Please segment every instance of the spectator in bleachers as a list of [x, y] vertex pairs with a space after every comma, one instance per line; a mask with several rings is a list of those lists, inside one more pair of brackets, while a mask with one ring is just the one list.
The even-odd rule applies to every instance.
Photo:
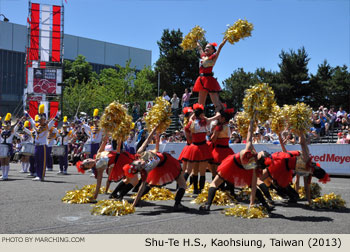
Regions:
[[191, 92], [189, 92], [188, 88], [185, 89], [185, 93], [182, 96], [182, 108], [187, 107], [191, 106], [190, 105], [190, 98], [192, 94], [192, 86], [191, 88]]
[[162, 96], [165, 100], [170, 101], [170, 97], [167, 95], [166, 91], [164, 91]]
[[171, 101], [171, 108], [174, 115], [177, 116], [178, 112], [179, 104], [180, 101], [175, 92], [173, 95], [173, 96], [170, 101]]
[[337, 117], [336, 114], [336, 112], [334, 110], [334, 106], [331, 106], [328, 112], [326, 108], [326, 110], [328, 113], [329, 118], [330, 118], [329, 120], [330, 128], [333, 129], [335, 125], [335, 121]]
[[337, 125], [340, 125], [342, 121], [342, 117], [343, 118], [345, 113], [347, 113], [343, 110], [342, 106], [340, 106], [338, 111], [336, 115], [336, 121]]
[[341, 129], [343, 130], [347, 130], [349, 129], [350, 121], [347, 115], [347, 113], [345, 113], [343, 118], [341, 120]]
[[326, 116], [325, 116], [323, 111], [319, 112], [319, 117], [321, 124], [321, 129], [320, 136], [323, 136], [328, 134], [329, 124]]

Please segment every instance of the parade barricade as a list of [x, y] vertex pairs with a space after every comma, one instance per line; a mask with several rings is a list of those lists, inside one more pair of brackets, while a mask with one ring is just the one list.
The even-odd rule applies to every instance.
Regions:
[[[329, 174], [334, 175], [350, 175], [350, 144], [313, 144], [309, 145], [310, 153], [314, 162], [320, 163], [321, 167], [326, 170]], [[166, 144], [160, 144], [160, 152], [167, 152], [177, 159], [180, 154], [186, 143], [168, 143]], [[255, 149], [258, 151], [264, 150], [271, 153], [273, 152], [282, 151], [280, 144], [254, 144]], [[245, 148], [245, 144], [230, 144], [230, 146], [233, 150], [236, 153]], [[294, 145], [286, 145], [287, 150], [301, 150], [301, 146], [298, 144]], [[154, 145], [149, 145], [147, 149], [154, 149]]]

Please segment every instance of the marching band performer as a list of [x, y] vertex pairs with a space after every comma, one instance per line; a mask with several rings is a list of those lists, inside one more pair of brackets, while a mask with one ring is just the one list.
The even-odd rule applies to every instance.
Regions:
[[64, 155], [59, 157], [59, 163], [60, 171], [56, 174], [62, 174], [67, 175], [68, 163], [68, 145], [73, 138], [74, 135], [72, 130], [70, 128], [67, 118], [67, 116], [64, 116], [62, 129], [60, 133], [60, 140], [61, 146], [64, 146], [64, 151], [65, 149]]
[[52, 171], [53, 169], [53, 158], [51, 154], [52, 154], [52, 146], [55, 146], [57, 142], [56, 140], [59, 135], [59, 133], [54, 124], [49, 130], [47, 141], [47, 156], [46, 154], [47, 162], [47, 171]]
[[219, 46], [217, 51], [215, 47], [218, 45], [215, 43], [208, 43], [203, 51], [201, 45], [197, 42], [198, 49], [201, 58], [199, 72], [199, 76], [196, 81], [192, 92], [198, 92], [199, 94], [198, 99], [198, 103], [204, 106], [205, 104], [208, 93], [209, 93], [211, 100], [215, 107], [215, 111], [219, 111], [224, 108], [219, 99], [219, 93], [221, 90], [220, 86], [217, 80], [213, 76], [212, 70], [219, 56], [221, 50], [225, 43], [226, 43], [227, 39], [224, 39]]
[[[20, 138], [22, 146], [24, 145], [22, 144], [28, 143], [33, 144], [33, 138], [32, 133], [30, 130], [31, 126], [29, 122], [30, 121], [25, 121], [23, 127], [23, 134], [20, 134]], [[30, 165], [30, 163], [29, 161], [31, 156], [23, 154], [21, 156], [22, 170], [19, 172], [23, 173], [27, 173]]]
[[47, 138], [49, 131], [53, 126], [55, 121], [57, 121], [60, 113], [58, 112], [55, 118], [54, 118], [49, 121], [46, 120], [46, 115], [44, 111], [45, 107], [43, 103], [39, 107], [39, 124], [37, 127], [34, 121], [25, 110], [25, 115], [29, 120], [29, 121], [33, 127], [36, 134], [35, 141], [35, 155], [34, 153], [36, 177], [32, 181], [44, 181], [45, 174], [46, 168], [46, 150]]
[[1, 179], [5, 181], [8, 180], [8, 175], [10, 167], [9, 162], [10, 164], [10, 159], [13, 153], [13, 145], [12, 147], [13, 138], [16, 134], [16, 132], [18, 128], [18, 121], [15, 126], [11, 126], [11, 118], [12, 114], [8, 113], [7, 114], [2, 125], [3, 127], [1, 131], [0, 139], [0, 143], [2, 144], [1, 148], [3, 148], [7, 149], [7, 151], [6, 156], [0, 158], [1, 165], [2, 171], [2, 175]]
[[93, 126], [91, 127], [84, 123], [83, 122], [83, 127], [85, 131], [85, 132], [89, 137], [89, 138], [86, 143], [89, 144], [91, 144], [91, 152], [89, 156], [92, 159], [97, 152], [99, 148], [104, 134], [103, 129], [102, 130], [99, 126], [99, 121], [100, 117], [98, 115], [98, 109], [95, 109], [93, 115]]
[[[183, 153], [182, 160], [187, 161], [188, 163], [188, 169], [189, 173], [193, 172], [192, 180], [194, 187], [193, 194], [199, 194], [204, 187], [205, 183], [205, 173], [208, 166], [209, 161], [213, 160], [212, 152], [209, 146], [206, 141], [207, 130], [207, 126], [211, 121], [215, 120], [221, 116], [219, 112], [213, 117], [207, 119], [204, 115], [204, 106], [198, 103], [193, 105], [194, 113], [191, 117], [189, 122], [186, 128], [190, 129], [192, 141], [191, 145], [187, 149], [185, 153]], [[198, 190], [198, 173], [200, 173], [200, 178], [199, 183], [200, 187]]]

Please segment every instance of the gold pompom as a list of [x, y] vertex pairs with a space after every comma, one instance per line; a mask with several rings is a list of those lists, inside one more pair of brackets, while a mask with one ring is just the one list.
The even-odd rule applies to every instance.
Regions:
[[35, 122], [38, 122], [39, 120], [39, 115], [35, 115]]
[[268, 218], [269, 216], [267, 210], [263, 207], [254, 207], [248, 208], [247, 206], [243, 206], [239, 204], [238, 204], [231, 208], [225, 209], [223, 213], [227, 216], [233, 216], [242, 218], [246, 218], [250, 219], [255, 218]]
[[170, 103], [162, 97], [157, 97], [155, 100], [155, 104], [152, 108], [147, 114], [145, 118], [146, 126], [148, 131], [151, 132], [158, 124], [157, 132], [160, 133], [164, 132], [170, 126], [171, 122], [171, 114], [172, 116]]
[[[80, 189], [77, 188], [76, 190], [68, 191], [64, 197], [62, 198], [62, 202], [72, 204], [83, 204], [90, 203], [95, 201], [94, 196], [93, 198], [96, 189], [96, 185], [94, 184], [92, 185], [86, 185], [84, 186]], [[99, 191], [99, 194], [105, 193], [106, 189], [105, 187], [101, 187]], [[110, 189], [109, 192], [111, 192]]]
[[[169, 200], [173, 200], [175, 199], [175, 195], [169, 190], [165, 188], [161, 187], [162, 188], [156, 187], [152, 187], [150, 191], [141, 198], [141, 200], [150, 201]], [[135, 193], [132, 197], [132, 198], [136, 198], [136, 194]]]
[[337, 209], [345, 208], [346, 207], [346, 203], [344, 199], [342, 199], [340, 195], [335, 195], [335, 193], [333, 192], [329, 194], [326, 194], [313, 200], [312, 205], [314, 207], [318, 208]]
[[[322, 189], [318, 183], [313, 182], [313, 183], [310, 184], [310, 195], [311, 199], [314, 199], [321, 196], [321, 191]], [[298, 192], [300, 199], [306, 199], [306, 197], [305, 188], [302, 186], [300, 186]], [[294, 184], [292, 186], [295, 190], [296, 186], [295, 184]]]
[[245, 96], [243, 100], [243, 105], [244, 109], [248, 114], [250, 118], [253, 118], [256, 113], [255, 119], [263, 123], [268, 120], [272, 112], [273, 107], [276, 105], [274, 92], [270, 86], [266, 83], [260, 83], [255, 85], [250, 88], [245, 90]]
[[45, 109], [45, 105], [43, 104], [42, 103], [39, 107], [39, 114], [42, 114], [46, 112], [44, 111]]
[[239, 19], [239, 20], [235, 22], [232, 26], [228, 27], [224, 34], [224, 38], [227, 38], [228, 42], [232, 44], [236, 43], [237, 42], [241, 39], [243, 39], [246, 37], [250, 37], [253, 29], [254, 28], [252, 23], [250, 23], [246, 20], [243, 20]]
[[124, 201], [106, 200], [102, 200], [97, 202], [97, 203], [93, 205], [93, 209], [91, 210], [91, 214], [96, 215], [120, 216], [131, 214], [135, 212], [135, 209], [131, 206], [133, 205], [127, 202], [129, 201], [122, 200]]
[[116, 140], [121, 139], [122, 141], [126, 139], [130, 133], [132, 122], [132, 117], [128, 114], [126, 109], [123, 105], [116, 101], [115, 101], [111, 103], [105, 108], [105, 109], [100, 121], [100, 125], [108, 134], [112, 135], [112, 138]]
[[[239, 132], [243, 139], [247, 137], [248, 129], [250, 122], [251, 119], [248, 114], [244, 111], [240, 112], [237, 112], [234, 119], [237, 124], [237, 128]], [[256, 128], [257, 124], [255, 120], [253, 128]]]
[[284, 111], [283, 111], [284, 109], [279, 107], [278, 105], [275, 105], [272, 110], [271, 119], [271, 130], [277, 134], [279, 134], [283, 132], [286, 126], [286, 119]]
[[11, 113], [7, 113], [4, 121], [10, 121], [12, 116]]
[[250, 199], [251, 192], [251, 188], [247, 186], [246, 186], [242, 188], [240, 192], [236, 195], [237, 200], [244, 201], [246, 201]]
[[306, 131], [307, 131], [311, 128], [312, 124], [312, 119], [311, 121], [312, 113], [312, 108], [304, 103], [297, 103], [297, 104], [293, 106], [287, 105], [284, 106], [285, 114], [287, 118], [288, 127], [289, 127], [292, 132], [299, 135]]
[[206, 31], [199, 26], [195, 26], [185, 37], [180, 45], [184, 50], [192, 50], [196, 48], [197, 46], [197, 41], [199, 41], [203, 39]]

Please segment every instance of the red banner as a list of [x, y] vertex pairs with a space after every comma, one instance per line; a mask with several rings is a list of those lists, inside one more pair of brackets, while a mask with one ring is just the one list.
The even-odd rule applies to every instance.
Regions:
[[55, 62], [60, 62], [61, 57], [60, 53], [61, 53], [60, 47], [61, 49], [61, 7], [59, 6], [53, 6], [53, 15], [52, 34], [52, 61]]
[[40, 4], [34, 3], [32, 3], [31, 10], [30, 30], [30, 43], [29, 60], [38, 60], [39, 58], [39, 28], [40, 10]]
[[54, 118], [56, 115], [58, 111], [59, 107], [59, 102], [55, 101], [51, 102], [50, 103], [50, 118]]
[[29, 101], [29, 114], [34, 120], [35, 116], [36, 115], [38, 114], [38, 108], [39, 102], [37, 101]]

